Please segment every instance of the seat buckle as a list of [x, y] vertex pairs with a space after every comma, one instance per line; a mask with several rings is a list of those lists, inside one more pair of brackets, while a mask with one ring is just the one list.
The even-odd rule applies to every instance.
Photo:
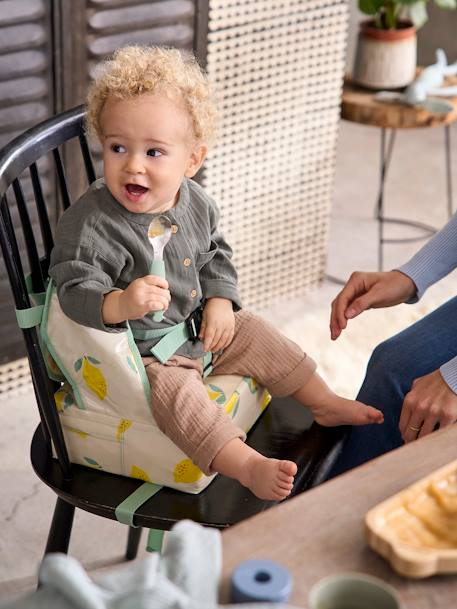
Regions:
[[194, 310], [191, 314], [185, 321], [186, 326], [189, 334], [189, 339], [192, 343], [196, 343], [199, 338], [199, 334], [202, 322], [203, 312], [203, 307], [199, 306], [196, 310]]

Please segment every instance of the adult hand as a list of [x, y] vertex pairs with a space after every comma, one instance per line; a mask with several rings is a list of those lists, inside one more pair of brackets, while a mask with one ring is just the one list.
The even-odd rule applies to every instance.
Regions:
[[448, 386], [441, 375], [441, 371], [437, 370], [429, 374], [415, 379], [410, 390], [406, 395], [403, 404], [399, 426], [403, 439], [406, 443], [427, 435], [433, 431], [438, 423], [440, 428], [454, 423], [457, 419], [457, 396]]
[[416, 293], [416, 287], [413, 281], [406, 275], [397, 270], [386, 272], [354, 272], [342, 290], [332, 302], [330, 323], [331, 339], [336, 340], [347, 325], [347, 320], [355, 317], [369, 308], [378, 308], [392, 306], [406, 301]]

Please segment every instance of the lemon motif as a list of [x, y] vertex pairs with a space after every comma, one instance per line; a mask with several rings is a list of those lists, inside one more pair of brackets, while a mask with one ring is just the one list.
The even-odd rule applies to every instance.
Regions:
[[59, 389], [59, 390], [55, 392], [54, 397], [56, 405], [57, 411], [59, 412], [63, 412], [64, 410], [64, 400], [66, 396], [67, 395], [65, 390], [63, 389]]
[[232, 418], [236, 415], [239, 405], [240, 393], [239, 395], [238, 391], [234, 391], [230, 398], [229, 399], [224, 406], [224, 409], [226, 413], [232, 416]]
[[118, 425], [116, 434], [116, 438], [117, 442], [121, 443], [122, 436], [132, 425], [132, 420], [122, 419]]
[[107, 383], [101, 371], [95, 366], [101, 363], [94, 357], [84, 355], [75, 362], [74, 366], [77, 373], [82, 368], [82, 375], [89, 389], [101, 400], [105, 399], [107, 392]]
[[76, 428], [70, 427], [66, 427], [68, 430], [79, 435], [82, 439], [86, 439], [89, 435], [88, 433], [80, 430]]
[[224, 404], [226, 400], [226, 397], [224, 392], [220, 388], [215, 385], [211, 384], [207, 384], [206, 386], [208, 395], [210, 399], [210, 400], [214, 401], [219, 404]]
[[243, 377], [243, 379], [247, 384], [251, 392], [251, 393], [255, 393], [258, 389], [258, 384], [256, 380], [254, 378], [250, 377]]
[[191, 461], [192, 460], [188, 458], [183, 460], [176, 465], [174, 469], [174, 481], [177, 483], [192, 483], [196, 482], [203, 476], [203, 472]]
[[150, 478], [146, 472], [142, 469], [141, 468], [134, 465], [132, 465], [130, 472], [130, 477], [142, 480], [146, 482], [151, 482]]
[[272, 398], [271, 397], [271, 396], [267, 390], [265, 390], [263, 396], [261, 405], [260, 410], [261, 408], [261, 412], [266, 409], [266, 408], [269, 404]]
[[64, 386], [55, 392], [54, 397], [57, 409], [58, 412], [62, 413], [67, 408], [73, 405], [74, 403], [73, 397], [68, 388]]

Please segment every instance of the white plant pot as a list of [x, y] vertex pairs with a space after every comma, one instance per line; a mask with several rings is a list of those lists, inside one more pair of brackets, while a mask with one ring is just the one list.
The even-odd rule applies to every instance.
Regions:
[[415, 76], [416, 68], [416, 53], [417, 45], [415, 28], [411, 24], [403, 23], [401, 29], [391, 30], [384, 30], [376, 28], [368, 22], [362, 22], [360, 26], [353, 73], [353, 79], [357, 84], [374, 89], [394, 89], [404, 87], [411, 83]]

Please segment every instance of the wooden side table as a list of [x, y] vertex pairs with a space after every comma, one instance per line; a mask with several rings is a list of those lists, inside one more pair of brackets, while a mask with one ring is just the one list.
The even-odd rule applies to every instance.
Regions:
[[[384, 188], [397, 130], [401, 129], [420, 128], [443, 126], [445, 133], [445, 147], [447, 208], [449, 219], [453, 213], [453, 196], [452, 189], [450, 124], [457, 119], [457, 97], [444, 98], [453, 104], [454, 109], [446, 115], [437, 115], [429, 112], [423, 108], [410, 106], [399, 103], [389, 103], [379, 102], [374, 99], [376, 92], [355, 85], [350, 79], [346, 79], [343, 90], [341, 113], [341, 118], [353, 122], [378, 127], [381, 131], [380, 168], [379, 187], [377, 199], [375, 216], [378, 222], [378, 270], [383, 270], [383, 247], [385, 243], [417, 241], [428, 237], [437, 230], [423, 223], [397, 218], [393, 218], [385, 216], [384, 201]], [[389, 239], [385, 237], [385, 223], [401, 224], [414, 227], [421, 230], [422, 234], [418, 237]], [[446, 85], [457, 85], [457, 76], [446, 78]]]

